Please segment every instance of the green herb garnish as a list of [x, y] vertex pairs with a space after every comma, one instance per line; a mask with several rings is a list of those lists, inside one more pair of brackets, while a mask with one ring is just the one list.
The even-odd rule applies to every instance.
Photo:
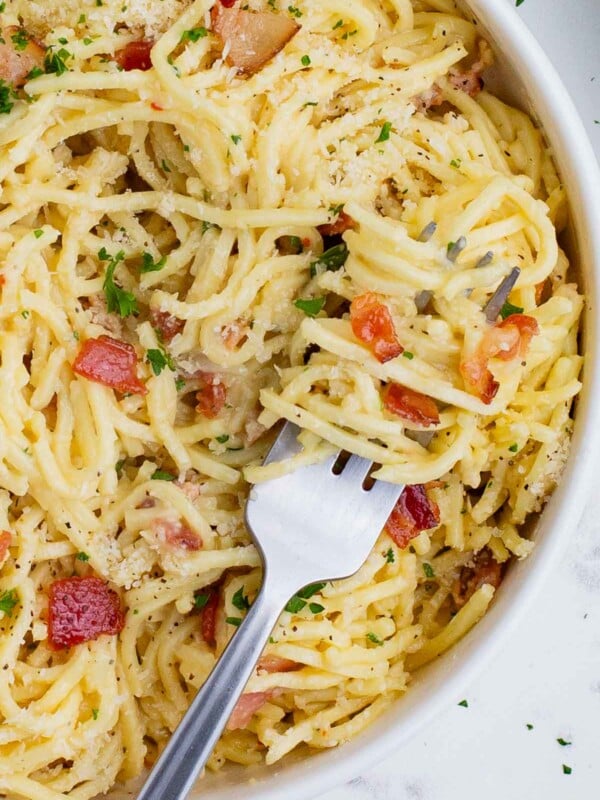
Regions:
[[423, 571], [425, 575], [428, 579], [432, 578], [436, 575], [430, 563], [424, 562], [422, 565]]
[[294, 306], [305, 313], [304, 314], [310, 317], [316, 317], [324, 307], [326, 301], [326, 297], [315, 297], [317, 298], [303, 299], [301, 298], [294, 301]]
[[382, 639], [372, 632], [368, 632], [365, 637], [371, 642], [378, 646], [383, 646], [384, 643]]
[[175, 365], [170, 355], [162, 349], [153, 349], [148, 349], [146, 356], [146, 360], [151, 366], [153, 371], [156, 376], [160, 375], [167, 366], [171, 371], [175, 371]]
[[140, 270], [141, 274], [152, 272], [159, 271], [166, 265], [166, 256], [161, 257], [159, 260], [155, 261], [152, 255], [148, 252], [144, 252], [142, 255], [142, 264]]
[[151, 476], [151, 480], [176, 481], [176, 476], [169, 472], [161, 469], [156, 469]]
[[244, 585], [235, 592], [232, 598], [232, 603], [234, 607], [241, 611], [247, 611], [250, 607], [250, 603], [247, 596], [244, 593]]
[[242, 621], [242, 619], [238, 617], [227, 617], [225, 621], [227, 623], [236, 627], [239, 627]]
[[82, 562], [88, 562], [90, 558], [89, 554], [86, 553], [82, 551], [81, 551], [76, 554], [76, 559]]
[[12, 611], [19, 601], [17, 593], [15, 589], [12, 589], [4, 592], [0, 596], [0, 610], [10, 617], [12, 616]]
[[206, 28], [202, 26], [190, 29], [183, 32], [180, 39], [180, 43], [184, 43], [188, 41], [197, 42], [198, 40], [207, 36], [208, 32]]
[[108, 254], [104, 247], [99, 251], [98, 256], [101, 261], [108, 260], [109, 262], [106, 271], [103, 285], [108, 311], [118, 313], [121, 317], [125, 317], [138, 314], [137, 300], [132, 293], [124, 290], [114, 283], [114, 275], [116, 268], [125, 258], [125, 253], [121, 250], [113, 257]]
[[310, 272], [312, 278], [326, 271], [337, 271], [344, 265], [348, 257], [348, 249], [346, 244], [342, 242], [330, 248], [322, 253], [310, 266]]
[[468, 701], [465, 699], [464, 699], [457, 704], [460, 706], [466, 708], [468, 708]]
[[380, 143], [386, 141], [390, 138], [390, 134], [392, 127], [392, 123], [388, 121], [385, 121], [382, 126], [378, 137], [375, 141], [375, 143]]
[[514, 314], [520, 314], [525, 310], [521, 307], [516, 306], [507, 301], [506, 301], [500, 310], [500, 315], [503, 320], [510, 316]]

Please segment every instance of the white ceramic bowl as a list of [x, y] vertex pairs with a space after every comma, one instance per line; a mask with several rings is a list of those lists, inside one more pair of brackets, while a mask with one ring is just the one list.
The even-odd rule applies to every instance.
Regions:
[[359, 774], [402, 744], [444, 707], [450, 705], [496, 651], [542, 583], [578, 523], [594, 473], [596, 455], [600, 450], [600, 426], [594, 426], [592, 415], [600, 406], [600, 379], [598, 374], [597, 335], [598, 320], [596, 312], [600, 277], [600, 170], [578, 114], [554, 68], [512, 7], [503, 0], [471, 0], [464, 5], [471, 10], [496, 51], [498, 67], [492, 88], [496, 93], [531, 113], [544, 129], [569, 196], [572, 213], [571, 259], [577, 264], [586, 302], [583, 342], [586, 359], [583, 391], [578, 400], [575, 431], [570, 459], [560, 485], [542, 515], [534, 533], [537, 545], [529, 559], [512, 567], [490, 611], [474, 630], [446, 655], [418, 673], [407, 694], [363, 734], [343, 747], [311, 755], [304, 753], [293, 755], [271, 768], [231, 768], [206, 778], [200, 791], [193, 793], [193, 800], [269, 800], [307, 800]]

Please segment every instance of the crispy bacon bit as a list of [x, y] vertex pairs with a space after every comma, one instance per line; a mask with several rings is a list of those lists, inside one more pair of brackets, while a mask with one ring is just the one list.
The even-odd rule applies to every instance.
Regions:
[[536, 305], [540, 305], [551, 296], [551, 283], [549, 279], [544, 279], [544, 280], [535, 285], [535, 299]]
[[[45, 55], [45, 48], [28, 35], [23, 29], [16, 26], [11, 26], [0, 29], [0, 78], [15, 87], [19, 87], [23, 85], [32, 69], [43, 67]], [[20, 49], [12, 37], [16, 37], [24, 42], [28, 40], [24, 48]]]
[[517, 357], [523, 358], [526, 354], [530, 343], [533, 336], [539, 333], [539, 327], [537, 322], [533, 317], [522, 314], [513, 314], [486, 330], [473, 355], [460, 362], [460, 371], [467, 386], [471, 387], [485, 404], [491, 403], [498, 390], [499, 386], [488, 367], [489, 359], [496, 357], [507, 362]]
[[150, 322], [152, 326], [158, 333], [162, 342], [169, 343], [175, 336], [183, 331], [185, 325], [185, 321], [178, 318], [165, 311], [154, 308], [151, 308], [149, 316]]
[[174, 521], [162, 518], [159, 518], [152, 521], [152, 529], [158, 540], [174, 548], [189, 551], [197, 551], [201, 549], [204, 544], [200, 535], [179, 521]]
[[257, 670], [269, 673], [286, 672], [293, 671], [302, 668], [302, 664], [292, 660], [273, 655], [263, 655], [259, 660], [257, 666]]
[[219, 591], [218, 587], [211, 587], [202, 591], [208, 593], [209, 597], [208, 601], [202, 609], [201, 628], [202, 636], [206, 643], [212, 646], [216, 645], [216, 617], [219, 604]]
[[384, 303], [380, 302], [376, 294], [369, 292], [353, 298], [350, 308], [350, 321], [354, 335], [361, 341], [367, 345], [373, 354], [382, 364], [402, 354], [404, 348], [399, 343], [390, 311]]
[[227, 730], [234, 730], [247, 727], [252, 717], [274, 694], [276, 690], [270, 690], [265, 692], [252, 692], [242, 694], [235, 707], [227, 724]]
[[2, 566], [6, 559], [8, 555], [12, 539], [12, 536], [10, 532], [5, 530], [0, 532], [0, 566]]
[[399, 498], [386, 523], [385, 530], [397, 545], [402, 549], [422, 531], [436, 527], [440, 521], [439, 509], [436, 503], [428, 498], [424, 485], [418, 484], [406, 486]]
[[210, 373], [200, 373], [204, 384], [201, 390], [196, 393], [197, 404], [196, 411], [207, 418], [212, 419], [216, 418], [222, 410], [226, 402], [226, 388], [218, 375]]
[[152, 68], [152, 64], [150, 54], [155, 42], [146, 40], [132, 41], [123, 48], [115, 53], [115, 60], [123, 70], [128, 71], [136, 70], [147, 71]]
[[384, 405], [387, 411], [418, 425], [429, 426], [439, 423], [439, 412], [436, 404], [433, 399], [421, 393], [396, 383], [388, 383], [383, 390], [382, 397]]
[[288, 17], [281, 14], [260, 11], [256, 12], [225, 5], [221, 3], [214, 6], [211, 11], [212, 28], [215, 32], [229, 48], [226, 58], [227, 63], [238, 68], [241, 72], [250, 75], [256, 72], [282, 49], [300, 29], [299, 25]]
[[461, 608], [480, 587], [487, 583], [497, 588], [501, 583], [503, 576], [503, 566], [496, 561], [490, 549], [486, 547], [474, 555], [472, 566], [463, 566], [459, 577], [455, 582], [452, 589], [452, 596], [457, 608]]
[[115, 635], [123, 629], [125, 618], [118, 594], [99, 578], [94, 576], [82, 577], [76, 576], [55, 581], [51, 584], [49, 592], [48, 637], [50, 646], [56, 650], [66, 648], [96, 639], [102, 634]]
[[248, 329], [244, 321], [238, 320], [223, 327], [221, 331], [221, 337], [228, 350], [233, 350], [247, 338], [247, 333]]
[[138, 378], [136, 373], [137, 361], [136, 353], [132, 345], [102, 334], [99, 338], [88, 339], [82, 346], [73, 364], [73, 370], [78, 374], [90, 380], [115, 389], [120, 392], [145, 395], [148, 391], [145, 385]]
[[334, 222], [325, 224], [318, 226], [319, 233], [323, 236], [330, 236], [342, 234], [348, 230], [356, 228], [356, 223], [354, 219], [343, 211], [342, 210]]

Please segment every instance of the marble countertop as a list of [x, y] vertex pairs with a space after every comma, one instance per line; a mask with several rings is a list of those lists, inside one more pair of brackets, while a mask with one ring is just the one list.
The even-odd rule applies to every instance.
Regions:
[[[347, 784], [323, 795], [320, 800], [526, 800], [592, 800], [600, 795], [600, 517], [592, 500], [586, 509], [577, 532], [562, 559], [508, 641], [503, 652], [457, 701], [411, 742], [398, 748], [393, 755]], [[600, 0], [570, 0], [566, 2], [524, 0], [518, 11], [548, 53], [574, 99], [600, 158]], [[457, 705], [466, 697], [469, 707]], [[563, 764], [572, 771], [565, 775]]]

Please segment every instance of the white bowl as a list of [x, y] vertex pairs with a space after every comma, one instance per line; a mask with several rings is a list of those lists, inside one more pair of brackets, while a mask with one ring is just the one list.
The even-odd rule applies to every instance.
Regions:
[[502, 0], [472, 0], [464, 5], [472, 11], [497, 53], [503, 55], [492, 86], [495, 92], [532, 114], [544, 129], [569, 196], [572, 215], [571, 257], [578, 265], [581, 282], [586, 298], [583, 342], [586, 359], [583, 391], [577, 402], [577, 418], [570, 459], [560, 485], [541, 516], [535, 530], [536, 548], [527, 560], [513, 565], [490, 611], [471, 633], [447, 654], [417, 674], [407, 694], [363, 734], [343, 747], [315, 754], [298, 753], [272, 767], [230, 768], [208, 776], [192, 796], [193, 800], [257, 800], [307, 800], [357, 775], [401, 745], [446, 706], [450, 705], [498, 649], [542, 583], [578, 523], [594, 473], [595, 456], [600, 450], [600, 425], [594, 427], [592, 413], [600, 407], [600, 381], [598, 373], [596, 308], [600, 277], [600, 170], [578, 114], [554, 68], [512, 7]]

